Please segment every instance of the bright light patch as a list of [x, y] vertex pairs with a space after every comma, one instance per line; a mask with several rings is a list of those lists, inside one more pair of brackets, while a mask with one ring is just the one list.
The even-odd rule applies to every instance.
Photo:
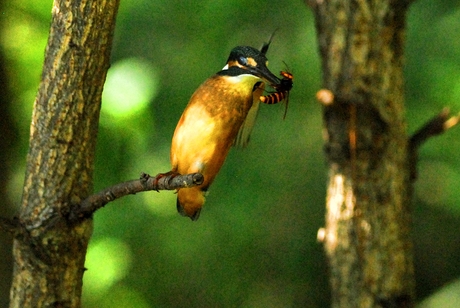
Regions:
[[86, 295], [92, 297], [102, 296], [112, 285], [126, 276], [131, 264], [131, 255], [130, 248], [124, 242], [114, 238], [104, 238], [94, 243], [90, 244], [86, 259], [85, 266], [88, 270], [85, 272], [84, 279], [84, 283]]
[[131, 116], [144, 110], [157, 94], [158, 90], [159, 79], [156, 71], [150, 63], [136, 58], [131, 58], [122, 60], [112, 65], [108, 72], [102, 97], [102, 112], [117, 118], [125, 118]]

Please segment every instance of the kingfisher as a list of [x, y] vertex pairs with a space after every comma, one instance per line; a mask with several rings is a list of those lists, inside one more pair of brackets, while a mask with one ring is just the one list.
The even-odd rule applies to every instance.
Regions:
[[193, 220], [197, 220], [205, 200], [205, 195], [223, 164], [232, 145], [246, 146], [256, 117], [260, 99], [267, 84], [273, 87], [280, 84], [281, 80], [268, 70], [266, 54], [270, 41], [259, 50], [249, 46], [238, 46], [231, 50], [226, 64], [223, 69], [205, 81], [193, 94], [178, 123], [173, 136], [170, 157], [172, 169], [169, 173], [185, 174], [194, 173], [201, 173], [205, 178], [201, 185], [189, 188], [182, 188], [177, 190], [177, 210], [181, 215], [189, 217]]

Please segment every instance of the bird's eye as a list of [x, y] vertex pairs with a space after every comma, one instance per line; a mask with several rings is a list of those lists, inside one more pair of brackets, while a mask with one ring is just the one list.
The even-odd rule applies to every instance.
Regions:
[[247, 59], [244, 57], [241, 56], [238, 58], [238, 62], [242, 65], [246, 66], [248, 63]]

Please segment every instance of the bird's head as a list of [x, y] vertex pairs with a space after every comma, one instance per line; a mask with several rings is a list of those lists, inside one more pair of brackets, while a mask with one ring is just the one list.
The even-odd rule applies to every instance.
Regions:
[[280, 84], [280, 79], [270, 72], [267, 66], [268, 61], [265, 55], [268, 48], [268, 44], [265, 44], [260, 51], [250, 46], [239, 46], [234, 48], [231, 52], [227, 61], [227, 64], [220, 73], [225, 75], [236, 76], [244, 74], [250, 74], [260, 78], [271, 84]]

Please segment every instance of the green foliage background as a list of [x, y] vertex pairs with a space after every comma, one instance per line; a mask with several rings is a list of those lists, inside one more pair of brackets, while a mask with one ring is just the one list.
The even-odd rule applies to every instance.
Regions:
[[[95, 215], [95, 227], [87, 258], [82, 307], [325, 307], [329, 301], [327, 267], [321, 246], [316, 240], [316, 232], [324, 223], [326, 168], [322, 151], [321, 110], [314, 97], [322, 82], [312, 13], [302, 1], [202, 1], [198, 3], [177, 1], [122, 0], [117, 22], [111, 68], [105, 89], [98, 140], [97, 159], [95, 170], [95, 191], [116, 183], [138, 177], [140, 172], [154, 174], [168, 171], [170, 141], [176, 124], [190, 96], [203, 81], [223, 67], [231, 49], [238, 45], [250, 45], [258, 48], [278, 29], [268, 52], [271, 70], [276, 73], [287, 67], [295, 76], [287, 118], [283, 121], [284, 106], [262, 106], [249, 146], [244, 150], [233, 149], [214, 184], [198, 222], [180, 217], [175, 211], [175, 195], [171, 192], [150, 192], [127, 197], [110, 204]], [[450, 281], [455, 287], [446, 297], [459, 293], [460, 261], [460, 242], [458, 236], [460, 217], [459, 129], [454, 129], [440, 137], [429, 141], [422, 150], [414, 207], [414, 237], [418, 296], [423, 299]], [[420, 0], [412, 6], [408, 20], [406, 79], [408, 131], [412, 132], [445, 106], [460, 111], [460, 5], [458, 1]], [[53, 2], [49, 0], [17, 0], [3, 3], [0, 13], [1, 48], [5, 61], [10, 99], [6, 102], [14, 128], [8, 137], [15, 142], [9, 160], [11, 172], [8, 176], [8, 199], [14, 206], [3, 212], [14, 214], [20, 202], [32, 105], [39, 83]], [[4, 257], [0, 306], [7, 306], [11, 268], [10, 247], [4, 243], [0, 253]]]

